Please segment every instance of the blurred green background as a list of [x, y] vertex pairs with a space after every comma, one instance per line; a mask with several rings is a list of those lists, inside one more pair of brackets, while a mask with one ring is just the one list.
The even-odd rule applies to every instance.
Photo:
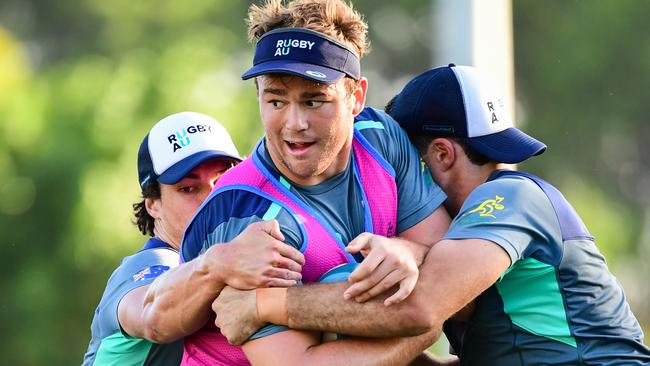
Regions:
[[[90, 321], [109, 275], [123, 257], [138, 249], [145, 240], [131, 223], [131, 204], [137, 200], [136, 154], [139, 143], [153, 123], [176, 111], [191, 110], [213, 115], [227, 127], [243, 155], [249, 152], [262, 133], [252, 81], [243, 83], [238, 77], [251, 63], [252, 47], [246, 44], [244, 19], [249, 2], [225, 0], [158, 1], [96, 0], [0, 0], [0, 252], [3, 264], [0, 270], [0, 352], [6, 365], [67, 365], [80, 363], [90, 335]], [[650, 325], [650, 265], [650, 122], [650, 45], [648, 41], [650, 2], [642, 0], [513, 0], [517, 109], [517, 124], [549, 145], [547, 153], [521, 166], [555, 183], [575, 206], [594, 235], [611, 268], [623, 284], [636, 315], [647, 330]], [[358, 0], [353, 3], [367, 16], [373, 50], [364, 61], [364, 74], [370, 78], [369, 105], [381, 107], [412, 76], [432, 66], [432, 3], [419, 0], [388, 1]]]

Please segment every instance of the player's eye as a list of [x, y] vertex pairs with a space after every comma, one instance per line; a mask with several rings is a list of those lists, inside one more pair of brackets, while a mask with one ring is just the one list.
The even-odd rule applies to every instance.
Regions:
[[179, 191], [183, 193], [190, 193], [195, 191], [197, 189], [193, 186], [184, 186], [180, 188], [179, 187]]
[[270, 103], [274, 108], [278, 109], [281, 108], [286, 104], [282, 101], [278, 100], [272, 100], [267, 103]]
[[317, 108], [323, 105], [324, 102], [323, 101], [311, 100], [307, 100], [305, 104], [310, 108]]

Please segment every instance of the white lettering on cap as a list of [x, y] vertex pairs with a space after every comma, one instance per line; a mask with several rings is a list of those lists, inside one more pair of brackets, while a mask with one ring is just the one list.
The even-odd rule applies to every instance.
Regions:
[[276, 46], [276, 50], [274, 56], [288, 55], [291, 48], [307, 49], [311, 50], [315, 43], [316, 42], [304, 40], [290, 39], [282, 39], [277, 41]]

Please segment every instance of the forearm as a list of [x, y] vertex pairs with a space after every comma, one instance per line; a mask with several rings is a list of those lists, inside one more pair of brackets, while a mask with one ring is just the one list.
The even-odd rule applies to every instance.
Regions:
[[436, 331], [414, 337], [381, 339], [353, 338], [321, 344], [310, 348], [307, 353], [304, 364], [313, 365], [326, 365], [347, 364], [363, 366], [370, 366], [407, 365], [436, 340], [440, 332]]
[[275, 339], [260, 339], [244, 344], [243, 349], [253, 366], [260, 366], [293, 365], [297, 366], [308, 365], [335, 365], [339, 364], [350, 365], [407, 365], [432, 343], [436, 340], [440, 333], [440, 329], [416, 337], [383, 339], [354, 338], [350, 337], [340, 340], [321, 344], [316, 333], [289, 331], [274, 335]]
[[218, 273], [218, 269], [214, 268], [212, 264], [204, 260], [205, 256], [201, 256], [196, 259], [175, 268], [154, 281], [147, 292], [143, 305], [143, 325], [146, 338], [161, 342], [169, 342], [193, 333], [207, 323], [212, 314], [211, 303], [219, 294], [225, 285]]
[[387, 307], [383, 305], [384, 296], [362, 303], [343, 299], [343, 293], [349, 285], [346, 281], [332, 284], [315, 284], [298, 288], [280, 289], [275, 288], [263, 289], [257, 289], [258, 312], [261, 321], [284, 325], [294, 329], [316, 330], [365, 337], [385, 337], [418, 335], [429, 331], [434, 326], [429, 322], [428, 313], [412, 304], [413, 299]]
[[[284, 296], [285, 309], [265, 310], [259, 313], [285, 314], [282, 317], [265, 317], [260, 320], [287, 325], [292, 328], [318, 330], [368, 337], [387, 337], [417, 335], [441, 327], [443, 322], [467, 304], [497, 280], [509, 264], [509, 257], [499, 246], [483, 240], [441, 241], [429, 251], [420, 270], [420, 276], [413, 292], [405, 301], [386, 307], [382, 303], [383, 297], [362, 303], [343, 299], [342, 295], [348, 284], [344, 283], [328, 284], [318, 284], [288, 289], [285, 294], [278, 292], [274, 296]], [[265, 304], [259, 303], [257, 309], [263, 309]]]

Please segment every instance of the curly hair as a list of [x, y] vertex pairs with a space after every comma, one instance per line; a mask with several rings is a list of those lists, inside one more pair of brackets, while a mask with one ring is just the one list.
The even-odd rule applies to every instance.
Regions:
[[154, 180], [145, 185], [142, 190], [142, 200], [132, 205], [134, 212], [135, 219], [133, 222], [138, 228], [140, 232], [145, 235], [154, 236], [154, 219], [147, 211], [145, 202], [147, 198], [158, 199], [161, 197], [160, 184]]
[[247, 21], [249, 42], [254, 43], [263, 35], [271, 30], [279, 28], [296, 27], [307, 28], [327, 35], [346, 45], [361, 58], [369, 52], [369, 42], [367, 38], [368, 26], [361, 14], [353, 9], [352, 5], [342, 0], [295, 0], [284, 5], [282, 0], [267, 0], [261, 5], [250, 5]]

